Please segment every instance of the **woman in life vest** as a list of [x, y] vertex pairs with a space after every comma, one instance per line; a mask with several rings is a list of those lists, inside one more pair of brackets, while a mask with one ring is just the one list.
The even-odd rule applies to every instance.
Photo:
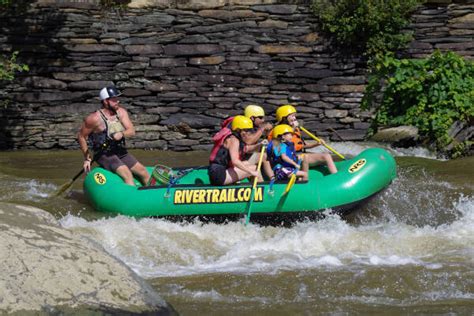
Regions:
[[258, 177], [258, 181], [263, 181], [261, 174], [256, 169], [256, 165], [251, 164], [247, 161], [243, 160], [244, 154], [247, 152], [257, 150], [262, 144], [246, 145], [243, 139], [243, 135], [252, 131], [253, 125], [252, 121], [248, 118], [239, 114], [233, 118], [230, 132], [222, 135], [222, 141], [216, 141], [210, 158], [210, 163], [208, 172], [211, 184], [216, 185], [224, 185], [231, 184], [248, 177]]
[[[287, 124], [291, 126], [294, 131], [292, 140], [295, 146], [296, 152], [303, 152], [308, 149], [324, 144], [324, 141], [320, 142], [316, 142], [312, 144], [306, 144], [302, 137], [301, 130], [297, 127], [299, 126], [298, 122], [296, 118], [296, 109], [291, 105], [287, 104], [279, 107], [276, 111], [276, 119], [279, 124]], [[329, 171], [333, 174], [337, 172], [337, 169], [331, 156], [329, 153], [305, 153], [304, 158], [305, 162], [310, 165], [313, 165], [319, 162], [324, 162], [327, 164]]]

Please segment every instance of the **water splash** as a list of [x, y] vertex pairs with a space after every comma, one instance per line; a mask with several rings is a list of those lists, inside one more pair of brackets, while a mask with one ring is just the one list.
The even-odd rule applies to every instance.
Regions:
[[43, 182], [33, 179], [7, 179], [1, 182], [5, 188], [1, 191], [3, 196], [0, 196], [0, 200], [27, 201], [39, 201], [45, 198], [49, 197], [54, 193], [57, 188], [57, 186], [51, 183]]
[[301, 222], [290, 228], [276, 227], [264, 227], [253, 225], [246, 227], [240, 223], [229, 223], [224, 225], [196, 223], [174, 223], [158, 219], [135, 219], [121, 216], [88, 222], [84, 219], [69, 215], [61, 219], [61, 224], [70, 229], [84, 233], [98, 241], [105, 249], [125, 262], [138, 273], [147, 278], [224, 272], [231, 273], [260, 273], [271, 274], [286, 270], [310, 269], [322, 267], [385, 266], [419, 265], [431, 269], [436, 269], [455, 257], [462, 262], [473, 259], [474, 229], [474, 197], [460, 198], [454, 206], [461, 215], [457, 220], [435, 227], [427, 225], [420, 227], [392, 221], [367, 223], [360, 226], [354, 226], [335, 216], [329, 216], [319, 222]]

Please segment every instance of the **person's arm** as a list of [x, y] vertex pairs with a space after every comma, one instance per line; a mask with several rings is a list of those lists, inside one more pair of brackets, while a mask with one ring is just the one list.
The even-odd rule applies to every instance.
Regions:
[[258, 142], [262, 135], [267, 133], [272, 130], [273, 126], [269, 123], [265, 123], [257, 129], [256, 130], [255, 132], [248, 134], [243, 135], [242, 140], [248, 145], [252, 145]]
[[296, 162], [286, 155], [287, 154], [282, 153], [281, 156], [282, 160], [289, 164], [292, 164], [294, 167], [299, 169], [300, 166]]
[[242, 170], [247, 172], [253, 176], [258, 176], [258, 172], [255, 170], [250, 169], [248, 165], [244, 164], [240, 159], [239, 154], [239, 141], [234, 137], [230, 137], [226, 140], [227, 148], [228, 148], [232, 164], [236, 167]]
[[[243, 136], [242, 134], [242, 139], [247, 146], [251, 146], [258, 142], [262, 135], [264, 130], [262, 126], [261, 128], [258, 128], [255, 132], [251, 133], [245, 133]], [[246, 150], [249, 151], [253, 151], [251, 150]]]
[[96, 126], [96, 120], [93, 113], [84, 120], [78, 133], [77, 138], [79, 143], [80, 149], [84, 157], [84, 162], [83, 167], [86, 173], [90, 171], [90, 165], [92, 161], [92, 156], [87, 144], [87, 138], [93, 131]]
[[129, 117], [128, 113], [125, 109], [121, 108], [118, 109], [120, 120], [125, 129], [123, 132], [118, 132], [113, 134], [113, 136], [114, 140], [118, 141], [125, 137], [131, 137], [135, 135], [135, 130], [134, 126]]

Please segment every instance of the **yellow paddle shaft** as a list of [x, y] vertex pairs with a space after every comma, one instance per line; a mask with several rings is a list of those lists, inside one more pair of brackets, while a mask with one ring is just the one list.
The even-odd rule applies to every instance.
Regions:
[[346, 159], [345, 158], [342, 154], [338, 153], [338, 152], [328, 145], [324, 143], [322, 143], [321, 139], [318, 138], [310, 132], [303, 127], [298, 127], [309, 136], [315, 140], [319, 142], [328, 149], [342, 159]]

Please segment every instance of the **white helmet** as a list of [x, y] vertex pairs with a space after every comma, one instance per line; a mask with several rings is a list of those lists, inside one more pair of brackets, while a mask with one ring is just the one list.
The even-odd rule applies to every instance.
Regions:
[[99, 94], [100, 100], [105, 100], [112, 97], [117, 97], [121, 95], [121, 94], [114, 85], [109, 87], [105, 87], [102, 89], [101, 89]]

